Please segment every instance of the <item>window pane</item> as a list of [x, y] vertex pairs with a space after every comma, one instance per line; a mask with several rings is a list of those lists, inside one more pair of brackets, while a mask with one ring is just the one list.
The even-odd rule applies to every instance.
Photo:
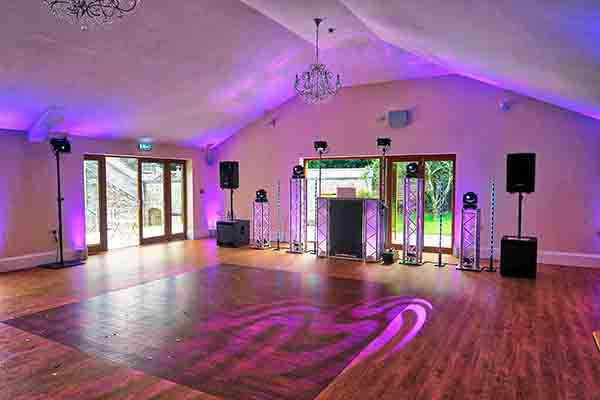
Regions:
[[108, 247], [110, 249], [139, 245], [139, 235], [138, 212], [139, 208], [138, 197], [138, 160], [133, 158], [106, 157], [106, 166], [107, 204], [107, 213]]
[[179, 234], [184, 233], [184, 217], [185, 219], [184, 211], [184, 183], [183, 179], [184, 175], [184, 164], [178, 163], [170, 163], [171, 185], [171, 202], [172, 234]]
[[452, 204], [454, 169], [454, 162], [446, 160], [436, 160], [432, 161], [425, 161], [425, 176], [424, 189], [425, 193], [424, 239], [424, 246], [438, 247], [440, 240], [440, 213], [441, 215], [441, 230], [442, 236], [441, 240], [443, 248], [451, 248], [452, 244], [452, 231], [453, 221]]
[[148, 238], [159, 237], [165, 235], [165, 215], [164, 192], [164, 167], [163, 163], [157, 162], [142, 162], [142, 180], [143, 222], [144, 226], [143, 233], [144, 238]]
[[[336, 197], [338, 188], [354, 188], [357, 198], [379, 198], [380, 158], [366, 158], [364, 159], [328, 159], [322, 160], [321, 196], [326, 197]], [[307, 224], [308, 232], [308, 241], [314, 241], [316, 204], [316, 195], [318, 191], [319, 160], [310, 160], [307, 164], [308, 210]]]
[[406, 168], [408, 164], [416, 161], [407, 161], [405, 162], [393, 162], [391, 171], [392, 175], [392, 184], [390, 189], [392, 197], [391, 206], [392, 235], [391, 236], [392, 244], [403, 245], [403, 237], [404, 217], [403, 213], [404, 205], [404, 182], [406, 174]]
[[84, 181], [85, 203], [86, 225], [86, 242], [87, 246], [96, 246], [101, 244], [100, 227], [100, 220], [101, 216], [100, 211], [100, 202], [99, 161], [95, 160], [84, 160]]

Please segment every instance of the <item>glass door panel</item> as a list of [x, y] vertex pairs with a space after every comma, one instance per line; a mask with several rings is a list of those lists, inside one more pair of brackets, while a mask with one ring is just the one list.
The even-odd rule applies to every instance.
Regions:
[[171, 200], [171, 234], [174, 235], [185, 234], [185, 180], [185, 164], [172, 162], [169, 165], [170, 172]]
[[101, 213], [101, 198], [100, 194], [101, 186], [100, 160], [93, 159], [86, 159], [84, 162], [84, 182], [85, 204], [86, 234], [86, 246], [91, 249], [102, 246], [101, 227], [102, 214]]
[[391, 186], [390, 191], [391, 195], [391, 199], [390, 203], [391, 207], [391, 241], [392, 245], [403, 246], [403, 236], [404, 220], [403, 216], [404, 202], [404, 181], [406, 174], [406, 168], [408, 164], [416, 161], [406, 160], [408, 161], [391, 161]]
[[142, 233], [142, 239], [155, 238], [166, 236], [166, 215], [165, 192], [165, 166], [163, 162], [159, 162], [141, 161], [141, 185], [142, 207], [142, 222], [143, 226]]
[[139, 245], [139, 209], [138, 186], [138, 160], [134, 158], [106, 157], [106, 202], [108, 249], [113, 249]]
[[[321, 197], [336, 197], [338, 188], [352, 188], [357, 198], [379, 198], [379, 184], [381, 165], [381, 158], [373, 157], [363, 158], [324, 158], [321, 162]], [[308, 204], [307, 231], [307, 242], [315, 242], [316, 197], [318, 192], [319, 159], [305, 160], [305, 166], [307, 181]]]
[[452, 248], [453, 226], [453, 212], [454, 178], [454, 162], [451, 160], [426, 160], [424, 164], [425, 168], [424, 195], [424, 243], [425, 247], [438, 247], [440, 242], [440, 224], [441, 226], [441, 247], [448, 249]]

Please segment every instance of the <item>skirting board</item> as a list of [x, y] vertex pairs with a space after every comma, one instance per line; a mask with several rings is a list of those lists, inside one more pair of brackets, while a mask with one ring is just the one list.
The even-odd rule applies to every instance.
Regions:
[[[36, 253], [22, 256], [12, 257], [0, 259], [0, 273], [33, 268], [39, 265], [56, 261], [56, 254], [55, 250], [50, 252]], [[65, 259], [85, 258], [87, 256], [81, 251], [66, 251], [64, 255]]]
[[[600, 254], [575, 253], [539, 250], [538, 253], [538, 263], [552, 265], [567, 266], [591, 268], [600, 268]], [[481, 259], [485, 260], [489, 259], [490, 248], [481, 248]], [[494, 260], [500, 260], [500, 248], [496, 248], [494, 251]], [[456, 250], [456, 254], [458, 254], [458, 250]]]
[[[544, 264], [593, 268], [600, 268], [600, 254], [571, 253], [550, 251], [538, 251], [538, 262]], [[0, 273], [31, 268], [41, 264], [51, 262], [56, 259], [56, 253], [54, 251], [0, 259]], [[64, 254], [66, 259], [70, 259], [84, 256], [81, 251], [76, 252], [68, 251]], [[489, 248], [481, 248], [481, 259], [486, 261], [489, 257]], [[497, 261], [500, 256], [500, 249], [496, 249], [494, 253], [494, 257]], [[197, 232], [199, 237], [207, 237], [203, 232]]]

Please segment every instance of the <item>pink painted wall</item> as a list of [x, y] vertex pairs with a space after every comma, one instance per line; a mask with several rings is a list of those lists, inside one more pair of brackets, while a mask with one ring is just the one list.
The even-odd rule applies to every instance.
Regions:
[[[53, 251], [55, 247], [50, 231], [56, 228], [56, 178], [55, 159], [47, 142], [36, 144], [28, 143], [25, 133], [0, 132], [0, 147], [3, 153], [0, 162], [0, 259]], [[151, 153], [138, 153], [136, 142], [112, 140], [97, 140], [79, 137], [70, 137], [73, 153], [62, 156], [65, 234], [65, 247], [70, 250], [83, 249], [85, 245], [83, 160], [84, 154], [102, 154], [187, 159], [191, 168], [192, 184], [190, 188], [191, 215], [188, 237], [200, 237], [208, 235], [207, 220], [204, 210], [205, 196], [202, 192], [206, 185], [215, 185], [210, 180], [210, 174], [206, 173], [205, 153], [199, 149], [157, 144]]]
[[[282, 179], [284, 220], [287, 227], [288, 181], [292, 167], [302, 157], [315, 156], [312, 144], [315, 139], [325, 139], [330, 143], [332, 156], [376, 155], [375, 139], [379, 136], [390, 136], [393, 140], [392, 154], [456, 153], [457, 159], [457, 201], [465, 191], [479, 192], [483, 210], [483, 247], [488, 246], [489, 180], [494, 176], [497, 183], [497, 236], [516, 233], [516, 214], [517, 198], [505, 193], [505, 159], [508, 152], [537, 152], [537, 193], [526, 197], [524, 211], [524, 233], [538, 236], [543, 251], [600, 254], [600, 179], [600, 122], [569, 111], [466, 78], [457, 76], [440, 77], [347, 88], [329, 104], [315, 106], [307, 105], [295, 98], [271, 113], [278, 119], [274, 127], [261, 120], [244, 129], [219, 147], [218, 160], [239, 160], [241, 165], [241, 187], [236, 197], [238, 217], [250, 218], [255, 189], [266, 188], [272, 200], [277, 179]], [[413, 120], [407, 128], [393, 130], [377, 120], [389, 110], [412, 109]], [[508, 112], [500, 111], [499, 100], [510, 99], [514, 104]], [[216, 168], [211, 172], [216, 176]]]

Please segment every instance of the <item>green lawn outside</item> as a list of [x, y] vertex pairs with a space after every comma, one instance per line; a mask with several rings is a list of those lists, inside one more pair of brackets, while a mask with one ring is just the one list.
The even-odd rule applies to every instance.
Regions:
[[[439, 218], [437, 215], [429, 214], [425, 214], [424, 223], [425, 223], [424, 230], [424, 235], [437, 235], [439, 232]], [[442, 231], [444, 236], [450, 236], [452, 233], [452, 216], [450, 212], [444, 214], [442, 220]], [[401, 235], [403, 228], [403, 220], [400, 218], [395, 218], [396, 223], [395, 226], [395, 232]]]

